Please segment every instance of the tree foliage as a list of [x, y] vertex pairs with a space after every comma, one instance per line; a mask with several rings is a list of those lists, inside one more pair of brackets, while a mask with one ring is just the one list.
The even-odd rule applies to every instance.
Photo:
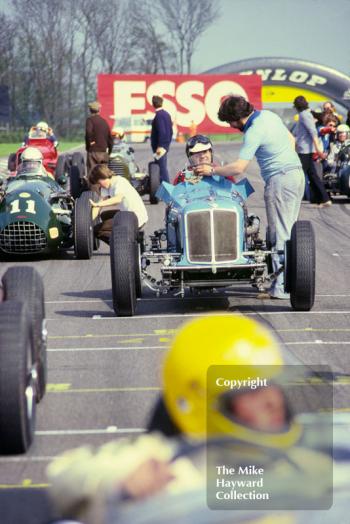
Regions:
[[200, 37], [217, 17], [216, 0], [202, 0], [201, 4], [188, 0], [98, 0], [41, 0], [37, 3], [30, 0], [12, 0], [13, 11], [0, 12], [0, 21], [2, 29], [0, 36], [0, 85], [8, 85], [11, 104], [11, 125], [12, 129], [28, 127], [38, 120], [46, 120], [53, 126], [59, 136], [71, 136], [82, 132], [88, 101], [96, 97], [96, 74], [101, 73], [145, 73], [164, 74], [172, 72], [183, 73], [186, 65], [187, 72], [191, 72], [191, 61]]

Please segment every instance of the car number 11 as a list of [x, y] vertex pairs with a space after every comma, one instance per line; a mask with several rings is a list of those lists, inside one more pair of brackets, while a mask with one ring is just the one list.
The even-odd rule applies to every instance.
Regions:
[[[29, 213], [36, 214], [35, 205], [35, 201], [33, 200], [26, 200], [27, 207], [25, 210], [25, 212]], [[21, 212], [20, 205], [19, 207], [20, 200], [18, 199], [13, 201], [10, 204], [11, 208], [10, 213], [17, 213]]]

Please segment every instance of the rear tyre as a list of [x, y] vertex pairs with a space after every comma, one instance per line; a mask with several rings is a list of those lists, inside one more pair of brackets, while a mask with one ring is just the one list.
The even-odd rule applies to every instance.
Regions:
[[126, 211], [120, 211], [114, 216], [110, 245], [111, 272], [112, 288], [113, 306], [115, 313], [119, 316], [133, 316], [136, 308], [136, 269], [138, 262], [136, 254], [137, 252], [137, 218], [134, 213]]
[[71, 160], [72, 165], [77, 167], [79, 171], [80, 178], [83, 178], [85, 175], [85, 163], [84, 156], [79, 152], [74, 152], [72, 156], [72, 162]]
[[70, 184], [70, 191], [71, 195], [74, 199], [79, 198], [84, 190], [85, 186], [84, 182], [85, 170], [85, 161], [83, 155], [79, 152], [74, 152], [72, 156], [70, 170], [69, 174]]
[[142, 295], [142, 286], [141, 271], [140, 262], [141, 258], [140, 253], [140, 245], [137, 241], [135, 247], [135, 283], [136, 297], [141, 299]]
[[8, 158], [8, 170], [12, 172], [16, 170], [16, 153], [11, 153]]
[[308, 311], [313, 307], [315, 295], [315, 271], [316, 261], [315, 238], [312, 226], [309, 221], [297, 221], [292, 228], [290, 243], [287, 247], [287, 257], [285, 278], [290, 294], [290, 299], [292, 308], [299, 311]]
[[347, 196], [348, 197], [350, 197], [350, 166], [345, 166], [347, 167], [342, 168], [339, 173], [340, 193]]
[[158, 189], [160, 186], [160, 169], [158, 164], [154, 162], [150, 162], [149, 165], [149, 175], [150, 197], [150, 203], [153, 204], [157, 204], [158, 202], [158, 198], [156, 197], [156, 193]]
[[31, 374], [32, 359], [33, 355], [31, 325], [25, 304], [17, 302], [7, 301], [0, 304], [0, 450], [1, 454], [17, 454], [26, 452], [33, 440], [35, 425], [36, 404], [35, 397], [35, 388]]
[[36, 399], [38, 403], [45, 394], [47, 379], [47, 335], [45, 315], [44, 289], [43, 282], [39, 274], [34, 268], [25, 266], [23, 267], [19, 266], [9, 268], [4, 275], [2, 281], [5, 297], [5, 301], [16, 301], [24, 303], [27, 307], [29, 317], [32, 327], [33, 365], [37, 374], [36, 385]]
[[91, 205], [88, 199], [94, 199], [96, 194], [91, 191], [86, 191], [75, 201], [74, 218], [74, 246], [77, 259], [90, 259], [93, 253], [94, 239]]
[[67, 175], [68, 171], [67, 157], [64, 155], [59, 155], [58, 157], [56, 166], [55, 171], [55, 179], [57, 180], [59, 177]]
[[75, 199], [77, 199], [81, 196], [82, 192], [82, 180], [80, 176], [80, 174], [79, 167], [75, 165], [71, 165], [69, 172], [69, 178], [70, 192], [71, 196]]

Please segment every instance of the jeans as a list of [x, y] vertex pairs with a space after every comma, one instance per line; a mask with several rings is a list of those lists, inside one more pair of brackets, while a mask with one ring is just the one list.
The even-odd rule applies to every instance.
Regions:
[[[267, 180], [265, 187], [264, 196], [268, 226], [267, 233], [267, 240], [273, 249], [280, 250], [284, 250], [285, 241], [290, 239], [292, 226], [298, 217], [305, 186], [305, 178], [302, 169], [296, 169], [273, 176]], [[270, 295], [277, 298], [289, 299], [289, 294], [284, 292], [284, 273], [282, 272], [272, 284], [270, 290]], [[271, 259], [274, 273], [280, 269], [282, 260], [280, 256], [276, 254]]]
[[155, 161], [158, 163], [160, 170], [160, 181], [163, 182], [169, 182], [169, 176], [167, 166], [167, 153], [166, 153], [158, 160]]

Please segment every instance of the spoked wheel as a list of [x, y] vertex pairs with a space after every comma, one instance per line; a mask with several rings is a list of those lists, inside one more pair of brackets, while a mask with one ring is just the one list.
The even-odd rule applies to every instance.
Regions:
[[315, 273], [316, 261], [315, 238], [313, 227], [309, 221], [297, 221], [293, 226], [290, 241], [286, 241], [285, 258], [285, 290], [290, 293], [290, 299], [292, 308], [299, 311], [310, 311], [314, 304], [315, 292]]
[[47, 378], [47, 333], [45, 315], [44, 290], [43, 282], [39, 274], [34, 268], [26, 266], [10, 267], [4, 275], [2, 279], [5, 301], [16, 301], [24, 303], [27, 307], [29, 318], [32, 326], [33, 348], [33, 363], [36, 374], [36, 399], [38, 403], [45, 394]]
[[113, 305], [115, 313], [119, 316], [133, 316], [136, 308], [136, 301], [137, 289], [139, 293], [141, 285], [137, 271], [138, 264], [137, 223], [137, 218], [134, 213], [126, 211], [121, 211], [116, 214], [114, 218], [110, 244], [111, 270]]
[[35, 425], [36, 404], [34, 379], [32, 373], [33, 353], [31, 324], [27, 308], [23, 303], [10, 301], [6, 301], [0, 304], [0, 450], [1, 454], [17, 454], [26, 452], [33, 440]]
[[93, 253], [94, 245], [94, 240], [93, 225], [91, 203], [90, 205], [89, 199], [96, 200], [96, 193], [91, 191], [86, 191], [75, 201], [74, 220], [74, 245], [76, 257], [79, 259], [90, 259]]

